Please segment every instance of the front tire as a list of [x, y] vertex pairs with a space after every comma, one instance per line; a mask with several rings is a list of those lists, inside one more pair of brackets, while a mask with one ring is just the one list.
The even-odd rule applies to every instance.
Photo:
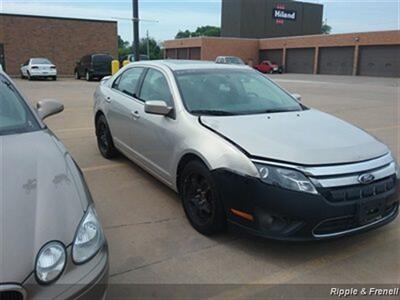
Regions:
[[104, 158], [109, 159], [114, 158], [117, 154], [118, 153], [114, 145], [107, 121], [104, 115], [102, 115], [97, 119], [96, 126], [96, 132], [98, 147], [101, 154]]
[[86, 71], [85, 77], [86, 81], [92, 81], [92, 75], [88, 72], [90, 71]]
[[57, 79], [57, 76], [53, 76], [52, 79], [54, 81], [58, 80]]
[[31, 73], [27, 72], [27, 76], [29, 81], [31, 81], [33, 79], [30, 74]]
[[78, 80], [81, 78], [79, 73], [76, 69], [75, 74], [75, 79]]
[[215, 183], [211, 173], [205, 165], [199, 161], [190, 161], [184, 168], [180, 177], [180, 193], [184, 210], [187, 217], [193, 228], [202, 234], [207, 236], [219, 233], [226, 229], [226, 217], [222, 203]]

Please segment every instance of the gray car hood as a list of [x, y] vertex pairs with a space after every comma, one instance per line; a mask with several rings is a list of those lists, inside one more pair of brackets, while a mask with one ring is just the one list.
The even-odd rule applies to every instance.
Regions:
[[16, 282], [21, 283], [34, 269], [36, 255], [42, 246], [49, 241], [56, 240], [60, 241], [67, 245], [72, 242], [77, 227], [84, 213], [85, 205], [84, 197], [82, 198], [82, 186], [79, 182], [75, 184], [78, 170], [62, 145], [49, 131], [37, 131], [39, 132], [0, 136], [0, 283], [9, 282]]
[[386, 154], [389, 150], [386, 146], [364, 131], [337, 118], [322, 112], [310, 109], [304, 111], [266, 114], [220, 117], [209, 116], [201, 117], [201, 122], [206, 126], [224, 136], [253, 156], [305, 165], [319, 165], [345, 163], [367, 160]]

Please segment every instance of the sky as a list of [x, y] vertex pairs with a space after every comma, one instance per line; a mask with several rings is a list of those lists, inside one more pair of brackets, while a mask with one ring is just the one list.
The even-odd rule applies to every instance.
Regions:
[[[143, 37], [148, 30], [150, 36], [159, 41], [173, 39], [178, 31], [187, 29], [194, 31], [198, 26], [207, 25], [220, 26], [221, 18], [221, 0], [139, 0], [140, 18], [144, 20], [140, 23], [140, 33]], [[15, 0], [0, 0], [0, 12], [9, 13], [27, 14], [84, 18], [114, 20], [118, 21], [118, 31], [124, 40], [132, 41], [132, 23], [129, 19], [132, 14], [132, 0], [33, 0], [29, 1]], [[379, 1], [365, 0], [309, 0], [303, 2], [311, 2], [324, 4], [324, 18], [333, 29], [331, 33], [360, 32], [386, 30], [400, 30], [400, 0], [383, 0]]]

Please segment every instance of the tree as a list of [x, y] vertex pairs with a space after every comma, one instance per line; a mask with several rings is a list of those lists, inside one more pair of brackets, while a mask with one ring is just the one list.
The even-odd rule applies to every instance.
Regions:
[[[162, 54], [161, 49], [157, 42], [154, 38], [149, 37], [149, 45], [150, 59], [160, 59], [162, 58]], [[119, 35], [118, 38], [118, 51], [119, 57], [134, 53], [133, 52], [131, 43], [127, 41], [124, 41]], [[147, 54], [147, 38], [142, 38], [139, 43], [139, 50], [140, 54], [148, 55]]]
[[[160, 47], [155, 39], [151, 38], [150, 37], [148, 42], [149, 46], [149, 49], [150, 59], [154, 60], [155, 59], [161, 59], [162, 57], [162, 55]], [[147, 38], [143, 38], [140, 40], [139, 47], [140, 54], [144, 54], [147, 55]]]
[[118, 53], [119, 57], [121, 57], [128, 54], [132, 53], [132, 49], [130, 43], [128, 41], [124, 41], [121, 37], [122, 36], [118, 35]]
[[332, 30], [332, 27], [331, 26], [327, 24], [327, 20], [325, 20], [322, 25], [322, 26], [321, 30], [322, 34], [330, 34]]
[[191, 32], [188, 30], [183, 31], [179, 31], [175, 37], [177, 39], [193, 37], [208, 36], [214, 37], [218, 37], [221, 35], [221, 31], [220, 27], [217, 27], [208, 25], [206, 26], [202, 26], [197, 28], [195, 32]]

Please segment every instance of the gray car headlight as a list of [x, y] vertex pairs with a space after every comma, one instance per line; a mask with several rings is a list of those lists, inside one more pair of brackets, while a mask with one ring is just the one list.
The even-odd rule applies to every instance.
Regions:
[[62, 273], [65, 267], [66, 263], [66, 251], [64, 246], [61, 242], [53, 241], [43, 246], [39, 252], [36, 259], [35, 273], [37, 281], [41, 284], [49, 284], [57, 280]]
[[318, 194], [318, 192], [313, 184], [304, 174], [300, 172], [295, 170], [282, 168], [259, 164], [255, 164], [257, 168], [260, 175], [260, 179], [265, 183], [281, 187], [282, 188], [301, 192], [305, 192], [313, 194]]
[[93, 207], [94, 206], [90, 206], [78, 227], [74, 241], [72, 247], [72, 259], [75, 264], [81, 264], [86, 262], [96, 255], [101, 248], [105, 242], [104, 234], [100, 223], [97, 215]]

